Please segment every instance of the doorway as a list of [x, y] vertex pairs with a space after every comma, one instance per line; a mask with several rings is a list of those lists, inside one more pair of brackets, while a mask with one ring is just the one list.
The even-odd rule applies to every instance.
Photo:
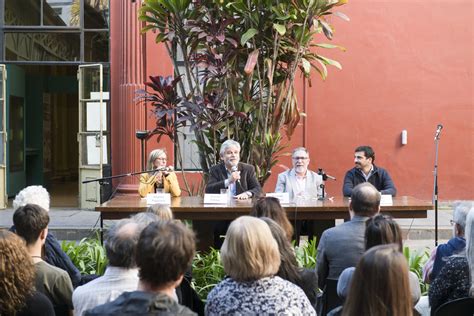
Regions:
[[42, 185], [51, 193], [51, 207], [78, 207], [78, 160], [79, 152], [77, 140], [78, 126], [78, 95], [77, 66], [61, 65], [7, 65], [8, 76], [7, 83], [6, 96], [9, 138], [7, 160], [8, 169], [7, 182], [8, 197], [13, 197], [23, 188], [30, 185]]

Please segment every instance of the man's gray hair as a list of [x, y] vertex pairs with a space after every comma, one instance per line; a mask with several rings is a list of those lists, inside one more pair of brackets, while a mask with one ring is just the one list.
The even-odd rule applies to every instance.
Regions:
[[303, 151], [307, 153], [309, 156], [309, 154], [308, 150], [304, 147], [298, 147], [293, 149], [292, 154], [293, 155], [298, 151]]
[[50, 207], [50, 197], [48, 191], [43, 187], [39, 185], [29, 186], [20, 191], [16, 196], [13, 202], [13, 209], [16, 210], [21, 207], [25, 206], [27, 204], [33, 204], [37, 205], [41, 207], [47, 211], [49, 211]]
[[227, 140], [223, 143], [222, 144], [220, 148], [220, 156], [222, 157], [224, 153], [227, 149], [229, 147], [237, 147], [240, 151], [241, 147], [240, 144], [236, 141], [230, 139], [228, 140]]
[[474, 208], [474, 205], [472, 201], [455, 201], [453, 204], [453, 221], [461, 227], [463, 232], [465, 231], [466, 221], [467, 216], [470, 210]]
[[140, 234], [145, 227], [144, 225], [131, 219], [123, 219], [119, 221], [107, 231], [105, 243], [105, 249], [110, 266], [120, 267], [130, 269], [136, 267], [135, 255]]

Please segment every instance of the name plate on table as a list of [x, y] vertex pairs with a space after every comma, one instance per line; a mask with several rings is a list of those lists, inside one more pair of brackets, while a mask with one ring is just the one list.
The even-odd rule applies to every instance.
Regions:
[[393, 204], [393, 202], [392, 195], [390, 195], [382, 194], [381, 197], [380, 205], [383, 206], [392, 206]]
[[170, 193], [149, 193], [146, 197], [146, 199], [147, 205], [160, 204], [165, 204], [170, 205], [171, 203], [171, 198]]
[[278, 198], [281, 204], [289, 204], [290, 202], [289, 197], [289, 193], [287, 192], [282, 193], [278, 193], [274, 192], [275, 193], [266, 193], [266, 196], [269, 197], [273, 197]]
[[205, 194], [204, 197], [204, 204], [227, 204], [228, 202], [228, 195], [226, 194]]

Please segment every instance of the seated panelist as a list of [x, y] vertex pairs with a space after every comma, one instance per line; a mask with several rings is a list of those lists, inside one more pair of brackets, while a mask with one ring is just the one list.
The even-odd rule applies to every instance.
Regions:
[[151, 150], [148, 160], [147, 165], [147, 170], [154, 170], [153, 172], [145, 173], [140, 176], [140, 182], [138, 191], [141, 197], [145, 197], [148, 193], [155, 193], [157, 189], [163, 189], [163, 193], [170, 193], [174, 197], [181, 196], [181, 191], [176, 174], [172, 170], [174, 169], [170, 166], [166, 168], [167, 158], [166, 150], [160, 149]]
[[240, 162], [240, 145], [237, 141], [231, 140], [227, 140], [220, 146], [220, 155], [222, 162], [210, 168], [209, 173], [209, 180], [206, 189], [206, 193], [220, 193], [220, 189], [228, 189], [233, 197], [240, 200], [246, 200], [261, 195], [262, 190], [255, 173], [255, 168], [251, 165]]

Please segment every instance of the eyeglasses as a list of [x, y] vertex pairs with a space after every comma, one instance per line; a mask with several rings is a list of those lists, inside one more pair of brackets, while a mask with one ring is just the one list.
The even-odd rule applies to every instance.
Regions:
[[452, 226], [457, 223], [452, 220], [450, 220], [451, 227]]
[[307, 157], [292, 157], [292, 159], [296, 161], [299, 160], [306, 160], [309, 158]]
[[167, 161], [167, 158], [160, 157], [158, 158], [154, 159], [156, 160], [163, 161]]

